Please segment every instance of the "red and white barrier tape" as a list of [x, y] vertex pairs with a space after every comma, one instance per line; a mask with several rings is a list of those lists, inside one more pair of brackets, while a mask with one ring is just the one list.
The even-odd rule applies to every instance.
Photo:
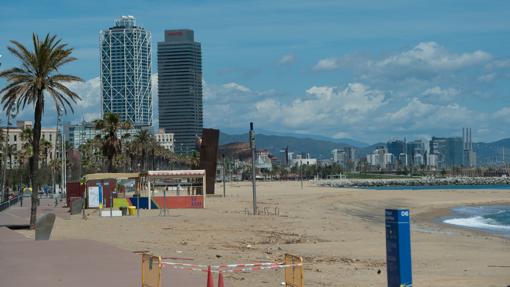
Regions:
[[[268, 270], [273, 269], [273, 270], [285, 268], [302, 266], [302, 264], [294, 264], [272, 263], [252, 263], [248, 264], [237, 264], [221, 265], [211, 266], [211, 272], [216, 273], [222, 272], [229, 273], [245, 273], [264, 270]], [[169, 262], [162, 262], [163, 266], [169, 266], [170, 268], [182, 270], [191, 271], [208, 272], [208, 265], [200, 265], [183, 263]]]

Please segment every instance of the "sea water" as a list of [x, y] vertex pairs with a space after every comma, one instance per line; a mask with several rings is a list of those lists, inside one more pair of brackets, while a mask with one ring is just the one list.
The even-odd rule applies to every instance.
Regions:
[[505, 236], [510, 238], [510, 205], [492, 205], [488, 206], [466, 206], [454, 208], [452, 216], [442, 221], [445, 223], [467, 228], [476, 229]]
[[[471, 229], [476, 229], [505, 236], [510, 238], [510, 205], [491, 205], [489, 206], [466, 206], [454, 208], [452, 209], [453, 213], [450, 217], [441, 219], [445, 223]], [[366, 189], [381, 190], [425, 190], [472, 189], [510, 189], [510, 185], [432, 185], [430, 186], [390, 186], [366, 187]]]

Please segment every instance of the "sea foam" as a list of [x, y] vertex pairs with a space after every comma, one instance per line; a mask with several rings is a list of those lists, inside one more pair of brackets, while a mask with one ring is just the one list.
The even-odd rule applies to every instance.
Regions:
[[481, 216], [472, 216], [474, 217], [462, 218], [453, 218], [444, 220], [443, 222], [449, 224], [461, 226], [466, 227], [484, 229], [504, 231], [510, 231], [510, 226], [505, 225], [501, 225], [496, 221], [492, 219]]

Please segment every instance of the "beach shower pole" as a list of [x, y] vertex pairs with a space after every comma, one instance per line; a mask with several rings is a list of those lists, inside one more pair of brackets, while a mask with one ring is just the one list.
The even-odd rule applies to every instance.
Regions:
[[256, 180], [255, 159], [256, 150], [255, 143], [255, 134], [253, 130], [253, 122], [250, 122], [250, 130], [249, 135], [250, 141], [250, 145], [252, 156], [252, 183], [253, 203], [253, 215], [256, 215], [257, 211], [256, 196]]

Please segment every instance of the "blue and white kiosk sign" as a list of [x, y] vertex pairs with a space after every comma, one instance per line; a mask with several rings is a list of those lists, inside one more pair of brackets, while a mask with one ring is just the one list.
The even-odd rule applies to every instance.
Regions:
[[412, 287], [412, 268], [411, 255], [410, 232], [410, 213], [408, 209], [385, 209], [386, 240], [387, 260], [387, 273], [388, 287]]

